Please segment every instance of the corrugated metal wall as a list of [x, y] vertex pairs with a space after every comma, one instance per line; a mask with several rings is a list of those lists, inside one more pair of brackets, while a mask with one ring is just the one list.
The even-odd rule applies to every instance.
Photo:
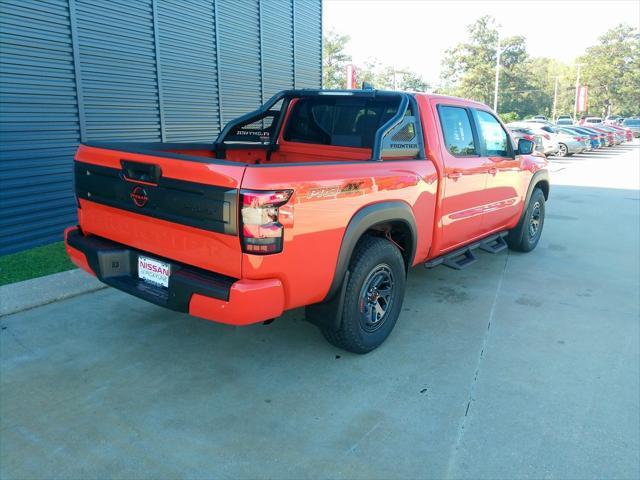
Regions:
[[2, 0], [0, 7], [0, 255], [59, 240], [64, 227], [75, 223], [75, 203], [72, 190], [72, 157], [79, 141], [127, 140], [134, 141], [212, 141], [225, 122], [252, 109], [283, 88], [321, 87], [321, 0], [71, 0]]

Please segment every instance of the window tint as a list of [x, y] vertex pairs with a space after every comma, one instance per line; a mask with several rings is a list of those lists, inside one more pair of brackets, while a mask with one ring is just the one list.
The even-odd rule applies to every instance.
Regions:
[[481, 110], [477, 110], [477, 114], [479, 131], [480, 143], [482, 144], [487, 155], [494, 156], [502, 156], [509, 157], [510, 153], [508, 147], [508, 137], [501, 125], [494, 116], [487, 112]]
[[340, 97], [327, 97], [325, 98], [311, 98], [298, 100], [294, 106], [284, 133], [284, 139], [288, 141], [326, 145], [372, 148], [377, 130], [396, 114], [400, 100], [396, 98], [369, 99]]
[[440, 106], [439, 111], [440, 119], [443, 131], [445, 143], [448, 151], [454, 155], [473, 155], [477, 153], [474, 142], [471, 125], [467, 111], [463, 108], [446, 106]]

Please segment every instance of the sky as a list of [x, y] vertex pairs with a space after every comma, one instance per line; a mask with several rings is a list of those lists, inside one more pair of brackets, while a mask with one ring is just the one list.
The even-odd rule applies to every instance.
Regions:
[[640, 0], [392, 0], [323, 0], [323, 28], [326, 33], [332, 29], [339, 33], [348, 34], [351, 38], [347, 51], [357, 66], [369, 58], [376, 58], [387, 65], [414, 70], [434, 86], [438, 84], [442, 58], [445, 50], [468, 38], [467, 26], [486, 13], [496, 18], [501, 35], [524, 35], [529, 55], [555, 58], [569, 64], [588, 47], [595, 44], [600, 35], [621, 22], [640, 27]]

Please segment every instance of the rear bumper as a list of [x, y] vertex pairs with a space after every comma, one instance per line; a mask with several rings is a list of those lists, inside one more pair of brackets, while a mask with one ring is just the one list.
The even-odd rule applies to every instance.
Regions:
[[[67, 252], [71, 260], [79, 267], [96, 276], [103, 283], [158, 305], [177, 311], [186, 313], [212, 321], [236, 325], [246, 325], [274, 318], [282, 314], [284, 307], [284, 290], [281, 282], [275, 279], [251, 280], [247, 279], [239, 280], [160, 257], [96, 236], [84, 236], [76, 226], [65, 230], [65, 243]], [[148, 256], [170, 264], [171, 270], [168, 288], [152, 285], [138, 278], [138, 255]]]

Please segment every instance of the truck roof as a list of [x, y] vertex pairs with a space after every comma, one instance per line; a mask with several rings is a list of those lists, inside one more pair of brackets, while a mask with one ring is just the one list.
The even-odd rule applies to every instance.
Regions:
[[380, 94], [387, 95], [397, 95], [406, 94], [414, 96], [421, 96], [426, 98], [430, 98], [446, 100], [453, 100], [471, 105], [489, 108], [486, 104], [476, 101], [459, 97], [445, 95], [432, 93], [399, 91], [378, 89], [355, 89], [351, 90], [339, 89], [293, 89], [285, 91], [291, 94], [298, 95], [310, 94], [311, 95], [332, 95], [330, 94], [349, 96], [375, 96]]

